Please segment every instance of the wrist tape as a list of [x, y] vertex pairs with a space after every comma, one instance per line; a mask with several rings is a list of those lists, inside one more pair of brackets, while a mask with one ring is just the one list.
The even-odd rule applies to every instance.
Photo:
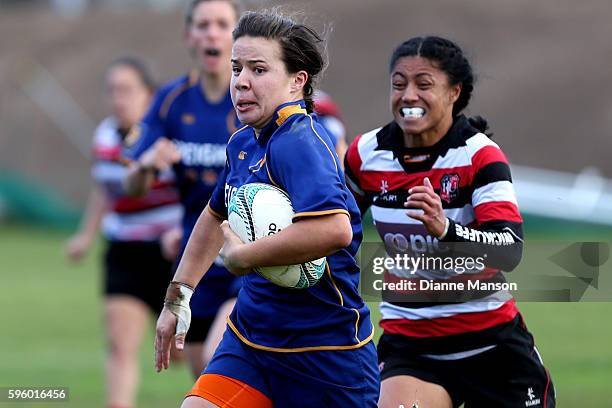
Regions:
[[189, 303], [194, 290], [191, 286], [181, 282], [172, 281], [167, 289], [166, 296], [164, 302], [164, 306], [177, 317], [176, 335], [186, 334], [187, 330], [189, 329], [191, 318], [191, 313]]

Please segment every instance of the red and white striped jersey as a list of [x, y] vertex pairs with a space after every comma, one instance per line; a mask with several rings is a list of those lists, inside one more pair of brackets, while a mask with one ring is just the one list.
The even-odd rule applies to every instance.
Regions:
[[183, 212], [174, 183], [174, 177], [171, 170], [160, 174], [149, 192], [142, 197], [132, 197], [125, 194], [123, 186], [123, 181], [127, 175], [127, 167], [122, 161], [123, 137], [118, 128], [118, 123], [110, 117], [103, 120], [96, 129], [93, 144], [94, 163], [92, 169], [92, 175], [95, 181], [102, 187], [109, 202], [109, 210], [103, 218], [101, 228], [105, 238], [115, 241], [151, 241], [158, 240], [163, 232], [180, 224]]
[[[438, 282], [476, 279], [493, 282], [503, 280], [500, 270], [512, 270], [520, 260], [522, 249], [522, 221], [518, 208], [507, 159], [496, 143], [473, 127], [463, 115], [456, 118], [451, 129], [439, 142], [429, 147], [405, 148], [401, 129], [394, 122], [359, 136], [351, 144], [346, 156], [346, 179], [363, 212], [370, 206], [375, 226], [384, 244], [387, 254], [407, 253], [412, 256], [444, 254], [446, 242], [466, 242], [461, 250], [467, 255], [481, 256], [483, 251], [496, 252], [495, 256], [485, 263], [486, 268], [469, 270], [461, 275], [446, 269], [420, 269], [411, 274], [391, 268], [387, 270], [385, 279], [390, 282], [395, 279], [434, 280]], [[489, 335], [484, 342], [477, 334], [485, 331], [490, 334], [515, 318], [518, 311], [511, 294], [504, 290], [483, 292], [465, 301], [441, 302], [382, 301], [381, 306], [381, 326], [387, 333], [404, 335], [421, 342], [436, 341], [438, 353], [465, 357], [466, 353], [483, 351], [494, 345]], [[421, 185], [425, 177], [429, 178], [436, 193], [440, 196], [445, 214], [450, 220], [449, 232], [441, 241], [429, 234], [421, 222], [409, 217], [404, 206], [410, 188]], [[456, 348], [450, 340], [454, 338], [469, 339]]]

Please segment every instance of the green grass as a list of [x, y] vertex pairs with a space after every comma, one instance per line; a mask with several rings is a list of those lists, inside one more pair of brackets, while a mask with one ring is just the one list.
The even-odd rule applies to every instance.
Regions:
[[[0, 225], [0, 264], [2, 275], [0, 294], [3, 306], [0, 315], [0, 386], [66, 386], [70, 388], [70, 401], [66, 403], [8, 404], [0, 402], [0, 407], [33, 408], [66, 406], [91, 408], [104, 407], [104, 387], [103, 372], [105, 351], [102, 324], [99, 263], [100, 247], [96, 248], [80, 266], [69, 265], [63, 256], [63, 245], [67, 236], [63, 233], [20, 226]], [[612, 303], [586, 303], [524, 303], [519, 305], [529, 327], [534, 334], [539, 348], [555, 382], [560, 407], [608, 407], [612, 399], [612, 388], [609, 384], [612, 377], [612, 327], [609, 323], [612, 312]], [[144, 342], [141, 354], [142, 385], [139, 398], [139, 406], [152, 408], [178, 406], [184, 392], [193, 384], [185, 367], [177, 367], [162, 374], [155, 374], [152, 363], [153, 321], [151, 330]]]
[[612, 312], [612, 303], [584, 302], [586, 303], [524, 303], [519, 305], [528, 326], [535, 337], [537, 346], [547, 367], [551, 373], [557, 392], [560, 407], [609, 407], [612, 400], [612, 390], [609, 383], [612, 378], [612, 351], [610, 344], [612, 337], [612, 328], [609, 324], [609, 319]]
[[[62, 251], [67, 234], [29, 228], [1, 225], [0, 230], [0, 262], [2, 273], [2, 284], [0, 292], [3, 307], [0, 316], [0, 386], [65, 386], [70, 388], [70, 401], [66, 403], [7, 404], [0, 403], [0, 407], [37, 408], [48, 406], [85, 407], [89, 408], [104, 407], [104, 370], [105, 348], [102, 321], [102, 299], [100, 295], [100, 278], [99, 261], [101, 248], [95, 248], [83, 263], [77, 266], [68, 264]], [[178, 367], [157, 375], [153, 368], [153, 338], [154, 322], [151, 320], [151, 329], [144, 340], [141, 355], [142, 386], [138, 405], [154, 408], [178, 406], [182, 396], [193, 384], [185, 366]]]

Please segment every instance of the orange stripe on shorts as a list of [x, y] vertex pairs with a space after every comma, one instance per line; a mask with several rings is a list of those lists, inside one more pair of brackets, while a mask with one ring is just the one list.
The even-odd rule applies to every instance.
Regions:
[[225, 376], [217, 374], [205, 374], [200, 376], [191, 390], [185, 397], [197, 396], [215, 404], [222, 408], [273, 408], [272, 401], [258, 390], [238, 380]]

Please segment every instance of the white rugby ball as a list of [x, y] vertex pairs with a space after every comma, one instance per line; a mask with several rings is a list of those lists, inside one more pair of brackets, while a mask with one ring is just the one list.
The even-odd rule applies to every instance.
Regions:
[[[274, 234], [291, 225], [294, 212], [290, 199], [282, 190], [271, 185], [260, 183], [250, 183], [241, 186], [231, 198], [228, 209], [228, 220], [230, 227], [240, 238], [244, 244]], [[326, 258], [322, 258], [297, 265], [265, 267], [256, 267], [254, 271], [274, 284], [288, 288], [303, 289], [315, 285], [324, 273], [326, 266]]]

